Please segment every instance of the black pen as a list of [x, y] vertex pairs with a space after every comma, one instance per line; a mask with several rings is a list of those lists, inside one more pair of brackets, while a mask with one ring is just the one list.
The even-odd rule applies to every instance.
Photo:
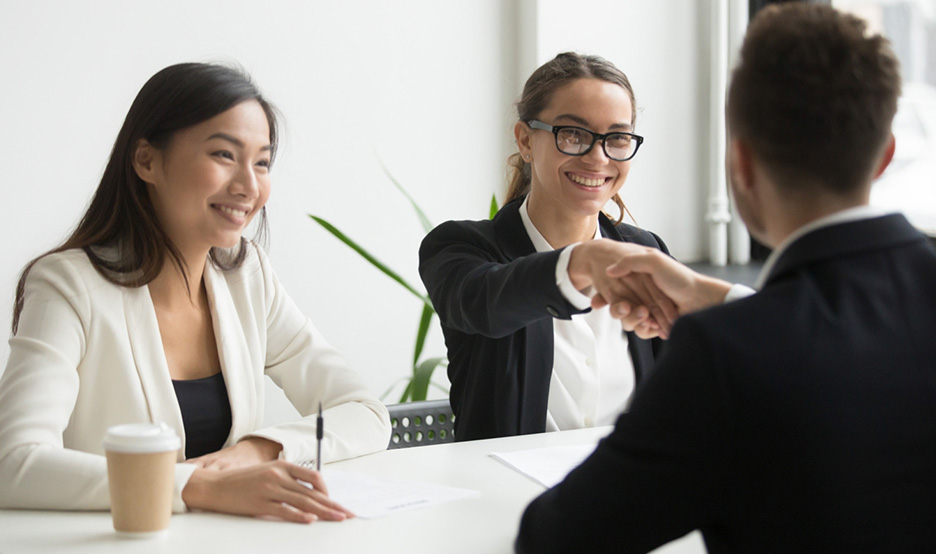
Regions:
[[316, 435], [317, 439], [317, 446], [316, 467], [317, 471], [321, 471], [321, 448], [324, 431], [324, 421], [322, 415], [322, 405], [319, 401], [318, 410]]

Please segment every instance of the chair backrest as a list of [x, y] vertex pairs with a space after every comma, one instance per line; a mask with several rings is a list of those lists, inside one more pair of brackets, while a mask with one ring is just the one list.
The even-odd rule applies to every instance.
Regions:
[[388, 449], [392, 449], [452, 442], [454, 441], [454, 416], [448, 399], [441, 400], [420, 401], [400, 404], [388, 405], [392, 428], [391, 438]]

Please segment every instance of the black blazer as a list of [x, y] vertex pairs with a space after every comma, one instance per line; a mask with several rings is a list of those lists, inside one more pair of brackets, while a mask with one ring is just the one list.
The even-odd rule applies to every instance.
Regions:
[[[419, 252], [421, 277], [440, 319], [448, 351], [451, 404], [456, 415], [455, 440], [465, 440], [541, 432], [545, 430], [549, 386], [553, 365], [553, 318], [568, 319], [579, 311], [566, 300], [555, 284], [555, 268], [561, 250], [537, 253], [525, 230], [519, 212], [522, 198], [505, 205], [491, 221], [449, 221], [438, 226], [425, 237]], [[662, 240], [654, 234], [629, 225], [614, 226], [603, 214], [599, 216], [601, 236], [667, 250]], [[660, 341], [645, 341], [628, 332], [629, 347], [638, 383], [652, 370], [654, 353]]]
[[936, 541], [936, 250], [900, 214], [820, 228], [798, 239], [780, 256], [762, 291], [751, 297], [678, 319], [653, 375], [636, 391], [630, 409], [592, 455], [560, 484], [533, 501], [524, 515], [517, 543], [517, 552], [644, 552], [699, 528], [711, 553], [832, 553], [933, 552]]

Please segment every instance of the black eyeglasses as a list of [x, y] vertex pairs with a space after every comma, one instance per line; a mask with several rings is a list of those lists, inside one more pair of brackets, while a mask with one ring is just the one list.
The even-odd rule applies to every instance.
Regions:
[[596, 142], [600, 140], [605, 154], [609, 159], [617, 161], [626, 161], [633, 158], [643, 141], [643, 137], [632, 133], [622, 132], [614, 132], [603, 134], [599, 134], [580, 127], [572, 126], [553, 126], [537, 120], [530, 120], [526, 122], [531, 128], [550, 131], [554, 134], [557, 149], [562, 153], [573, 156], [582, 156], [590, 152]]

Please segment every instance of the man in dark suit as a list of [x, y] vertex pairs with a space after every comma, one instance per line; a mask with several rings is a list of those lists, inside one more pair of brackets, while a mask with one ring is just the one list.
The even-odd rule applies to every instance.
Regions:
[[[710, 552], [925, 552], [936, 547], [936, 249], [899, 214], [881, 214], [867, 206], [872, 180], [885, 169], [895, 151], [891, 127], [900, 86], [897, 62], [884, 38], [866, 35], [863, 22], [827, 7], [794, 3], [767, 8], [751, 22], [728, 94], [727, 117], [731, 137], [728, 164], [734, 199], [752, 235], [775, 249], [764, 269], [762, 290], [747, 298], [678, 318], [655, 372], [636, 390], [631, 407], [595, 452], [560, 484], [533, 501], [524, 514], [516, 546], [518, 552], [645, 552], [698, 528]], [[684, 312], [698, 285], [690, 271], [659, 255], [639, 248], [613, 272], [646, 271]]]

